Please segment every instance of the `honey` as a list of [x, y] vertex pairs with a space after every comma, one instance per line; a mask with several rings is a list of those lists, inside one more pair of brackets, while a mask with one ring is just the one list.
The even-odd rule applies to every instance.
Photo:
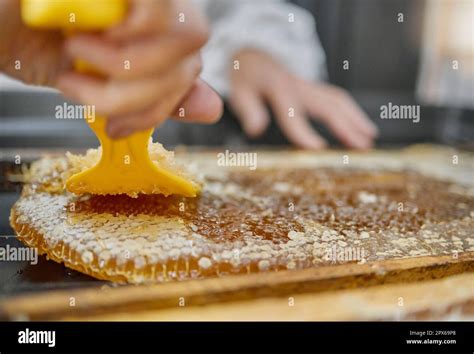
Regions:
[[[126, 196], [93, 196], [86, 200], [77, 202], [75, 212], [119, 214], [128, 216], [142, 214], [161, 216], [176, 216], [181, 218], [192, 226], [192, 230], [217, 242], [222, 242], [239, 240], [245, 233], [277, 243], [287, 239], [290, 231], [303, 231], [298, 219], [312, 220], [325, 225], [339, 232], [379, 231], [396, 227], [401, 232], [418, 231], [425, 222], [447, 222], [469, 216], [470, 210], [474, 210], [474, 199], [461, 195], [448, 193], [449, 184], [410, 172], [390, 173], [354, 170], [306, 170], [302, 169], [289, 171], [261, 170], [254, 172], [243, 171], [229, 174], [228, 184], [238, 186], [251, 194], [256, 200], [246, 199], [236, 195], [217, 196], [213, 194], [204, 194], [198, 198], [167, 197], [156, 195], [141, 195], [137, 198], [130, 198]], [[378, 197], [373, 203], [361, 202], [358, 196], [361, 192]], [[275, 190], [274, 186], [290, 183], [294, 187], [284, 191]], [[458, 203], [465, 207], [458, 208]]]
[[30, 245], [38, 247], [53, 259], [98, 278], [137, 283], [211, 277], [230, 274], [299, 269], [348, 262], [369, 262], [397, 258], [432, 256], [474, 251], [474, 196], [463, 186], [406, 169], [399, 170], [351, 168], [269, 168], [252, 171], [230, 169], [222, 176], [207, 174], [201, 195], [196, 198], [154, 195], [140, 195], [136, 198], [125, 196], [89, 196], [77, 197], [65, 192], [52, 192], [61, 182], [61, 173], [44, 173], [46, 177], [26, 188], [23, 196], [13, 209], [12, 223], [21, 240]]

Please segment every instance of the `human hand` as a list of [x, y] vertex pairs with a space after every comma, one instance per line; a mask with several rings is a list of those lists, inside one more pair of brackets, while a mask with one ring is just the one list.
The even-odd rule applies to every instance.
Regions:
[[271, 120], [265, 104], [267, 103], [274, 113], [277, 123], [289, 141], [303, 148], [314, 149], [326, 147], [326, 141], [313, 129], [308, 120], [308, 116], [324, 123], [343, 144], [349, 147], [363, 149], [369, 148], [377, 134], [377, 130], [375, 126], [352, 98], [342, 89], [335, 86], [323, 83], [312, 83], [300, 79], [285, 70], [286, 69], [265, 53], [250, 49], [239, 52], [234, 58], [239, 61], [239, 70], [231, 70], [231, 90], [229, 100], [246, 134], [251, 137], [259, 136], [264, 132]]
[[[124, 137], [134, 132], [155, 126], [171, 115], [183, 121], [207, 123], [214, 122], [221, 114], [222, 104], [218, 95], [206, 84], [198, 78], [201, 67], [199, 50], [208, 38], [206, 21], [187, 0], [131, 0], [128, 14], [124, 22], [101, 33], [81, 33], [65, 38], [59, 30], [35, 31], [22, 25], [19, 14], [19, 0], [5, 0], [1, 7], [8, 7], [14, 15], [14, 20], [0, 24], [0, 31], [14, 36], [5, 46], [6, 54], [1, 57], [2, 70], [8, 74], [29, 83], [50, 85], [58, 88], [67, 96], [85, 104], [95, 105], [97, 113], [108, 116], [107, 133], [114, 138]], [[73, 59], [80, 59], [92, 65], [101, 75], [95, 76], [74, 72], [72, 65]], [[11, 68], [14, 58], [22, 59], [22, 70], [16, 71]], [[180, 13], [186, 17], [184, 22], [179, 21]], [[19, 34], [23, 45], [18, 45]]]

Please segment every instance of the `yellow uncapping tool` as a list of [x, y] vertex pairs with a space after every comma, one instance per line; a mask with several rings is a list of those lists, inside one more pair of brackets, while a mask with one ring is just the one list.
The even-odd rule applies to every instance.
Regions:
[[[66, 189], [76, 194], [121, 194], [136, 195], [140, 193], [147, 194], [162, 194], [166, 195], [175, 194], [192, 197], [196, 196], [199, 191], [197, 185], [178, 175], [161, 167], [150, 159], [148, 148], [148, 143], [153, 129], [135, 133], [123, 139], [113, 140], [108, 137], [105, 131], [106, 117], [96, 117], [92, 119], [85, 118], [100, 141], [102, 149], [101, 159], [94, 167], [71, 176], [66, 183]], [[119, 23], [125, 16], [127, 9], [127, 0], [22, 0], [22, 19], [29, 27], [49, 29], [62, 29], [68, 33], [76, 31], [93, 31], [102, 30]], [[94, 68], [79, 60], [75, 65], [76, 70], [82, 72], [93, 72]]]

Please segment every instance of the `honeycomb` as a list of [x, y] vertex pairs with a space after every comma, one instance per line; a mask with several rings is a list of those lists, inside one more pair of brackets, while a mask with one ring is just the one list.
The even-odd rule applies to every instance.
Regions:
[[25, 187], [23, 194], [12, 210], [11, 223], [22, 241], [70, 267], [99, 278], [122, 282], [142, 283], [222, 276], [233, 274], [299, 269], [344, 263], [363, 263], [398, 258], [440, 255], [474, 251], [474, 196], [471, 189], [458, 183], [433, 177], [404, 167], [396, 169], [356, 166], [342, 168], [333, 166], [319, 167], [262, 167], [255, 170], [229, 168], [220, 173], [206, 173], [202, 194], [195, 199], [176, 196], [144, 195], [133, 198], [126, 196], [74, 196], [62, 190], [62, 176], [70, 167], [65, 159], [41, 161], [35, 181]]

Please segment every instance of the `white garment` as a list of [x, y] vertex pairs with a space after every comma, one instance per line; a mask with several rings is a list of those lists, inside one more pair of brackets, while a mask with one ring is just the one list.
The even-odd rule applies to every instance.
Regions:
[[252, 48], [261, 50], [268, 53], [287, 68], [291, 72], [302, 78], [309, 80], [322, 79], [326, 78], [325, 55], [316, 32], [315, 22], [311, 14], [298, 6], [279, 0], [195, 0], [196, 4], [203, 10], [209, 20], [211, 28], [210, 40], [203, 49], [203, 71], [201, 77], [217, 90], [221, 94], [225, 96], [229, 94], [229, 73], [234, 64], [233, 57], [238, 51], [244, 48]]

